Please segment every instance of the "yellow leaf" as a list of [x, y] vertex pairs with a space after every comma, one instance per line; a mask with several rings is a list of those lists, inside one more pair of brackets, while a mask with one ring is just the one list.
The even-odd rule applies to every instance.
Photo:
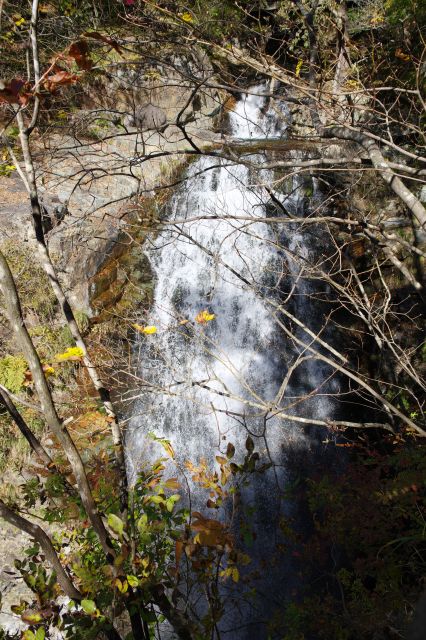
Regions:
[[147, 335], [154, 334], [157, 332], [157, 328], [154, 326], [148, 326], [144, 327], [138, 324], [132, 324], [133, 329], [134, 328], [141, 333], [143, 333]]
[[46, 377], [48, 377], [55, 374], [55, 370], [52, 366], [48, 365], [43, 365], [43, 371]]
[[206, 323], [215, 319], [215, 314], [210, 314], [207, 310], [203, 310], [196, 316], [195, 321], [200, 324], [206, 324]]
[[177, 478], [169, 478], [169, 479], [165, 481], [164, 485], [165, 487], [170, 489], [177, 490], [180, 488], [180, 484]]
[[148, 334], [154, 334], [157, 332], [157, 328], [154, 326], [148, 326], [143, 329], [143, 333]]
[[168, 455], [174, 460], [175, 454], [174, 450], [172, 446], [169, 442], [165, 442], [161, 444], [163, 445], [163, 447]]
[[55, 359], [58, 361], [77, 360], [81, 360], [84, 355], [83, 349], [79, 347], [68, 347], [64, 353], [58, 354], [55, 355]]
[[29, 624], [33, 625], [38, 623], [42, 621], [42, 615], [38, 612], [30, 610], [26, 610], [21, 616], [21, 619]]
[[237, 568], [235, 566], [232, 571], [232, 579], [236, 584], [239, 580], [239, 572]]
[[182, 14], [179, 14], [181, 19], [186, 22], [188, 23], [192, 23], [194, 21], [192, 15], [188, 12], [186, 12]]
[[411, 56], [403, 52], [401, 48], [397, 48], [395, 52], [395, 57], [396, 57], [406, 62], [410, 61], [411, 60]]
[[121, 592], [119, 593], [126, 593], [128, 589], [128, 583], [125, 579], [122, 581], [118, 578], [117, 577], [114, 581], [114, 584], [116, 588]]
[[303, 60], [299, 59], [297, 64], [295, 72], [295, 76], [298, 78], [300, 75], [301, 70], [303, 65]]

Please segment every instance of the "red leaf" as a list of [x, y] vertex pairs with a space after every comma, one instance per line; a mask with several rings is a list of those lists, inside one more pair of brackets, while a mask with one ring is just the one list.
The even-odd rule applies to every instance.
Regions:
[[175, 550], [176, 564], [176, 568], [180, 567], [179, 566], [180, 561], [182, 553], [184, 546], [183, 542], [178, 540], [175, 544]]
[[7, 84], [0, 81], [0, 102], [5, 102], [11, 104], [20, 104], [25, 106], [28, 102], [32, 94], [27, 91], [24, 91], [25, 88], [29, 88], [29, 84], [23, 80], [18, 78], [14, 78]]

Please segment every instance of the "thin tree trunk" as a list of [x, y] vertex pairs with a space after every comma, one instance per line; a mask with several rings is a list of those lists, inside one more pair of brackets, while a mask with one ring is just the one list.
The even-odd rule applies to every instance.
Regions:
[[70, 598], [76, 600], [81, 600], [83, 596], [74, 585], [71, 579], [65, 570], [60, 561], [49, 537], [41, 527], [33, 523], [16, 513], [0, 500], [0, 516], [9, 523], [30, 535], [35, 541], [39, 543], [48, 561], [56, 573], [58, 582], [66, 595]]
[[132, 630], [133, 637], [142, 640], [149, 640], [149, 631], [147, 636], [145, 631], [139, 611], [143, 606], [141, 602], [136, 603], [132, 603], [132, 601], [129, 601], [127, 606], [126, 606], [128, 613]]
[[161, 612], [172, 626], [180, 640], [193, 640], [196, 638], [200, 637], [200, 630], [194, 629], [192, 624], [184, 614], [172, 605], [164, 592], [164, 588], [160, 585], [152, 589], [155, 604], [158, 606]]
[[29, 190], [35, 239], [41, 262], [48, 276], [51, 285], [60, 305], [77, 346], [81, 348], [84, 354], [83, 360], [90, 377], [111, 420], [111, 429], [113, 438], [115, 454], [120, 476], [120, 500], [122, 512], [126, 512], [127, 504], [127, 481], [124, 451], [120, 427], [110, 398], [109, 390], [105, 388], [87, 352], [86, 346], [79, 329], [72, 310], [60, 284], [46, 246], [42, 224], [42, 211], [37, 190], [34, 165], [29, 144], [29, 136], [37, 124], [40, 104], [39, 91], [39, 84], [41, 79], [37, 31], [39, 7], [39, 0], [32, 0], [32, 7], [30, 27], [30, 40], [32, 53], [35, 85], [35, 96], [33, 112], [30, 124], [26, 128], [20, 109], [16, 113]]
[[46, 246], [42, 224], [42, 211], [38, 195], [34, 165], [29, 144], [29, 136], [37, 124], [40, 104], [39, 91], [40, 75], [40, 63], [39, 59], [37, 30], [39, 7], [39, 0], [32, 0], [32, 8], [30, 28], [30, 40], [32, 52], [35, 86], [35, 99], [31, 122], [26, 129], [22, 114], [19, 109], [16, 115], [27, 177], [36, 245], [43, 266], [48, 276], [50, 283], [60, 305], [77, 346], [81, 348], [84, 354], [84, 364], [105, 408], [107, 414], [111, 419], [111, 430], [113, 438], [115, 454], [120, 476], [120, 500], [122, 512], [126, 512], [127, 504], [127, 481], [124, 451], [120, 427], [110, 397], [109, 390], [105, 388], [88, 354], [86, 346], [79, 329], [72, 310], [60, 284]]
[[90, 521], [99, 538], [107, 557], [111, 559], [115, 554], [105, 527], [95, 504], [80, 455], [68, 432], [58, 417], [44, 374], [38, 355], [32, 342], [24, 322], [14, 280], [6, 260], [0, 251], [0, 290], [3, 296], [6, 314], [18, 342], [29, 365], [37, 393], [39, 397], [44, 416], [49, 427], [60, 443], [70, 463], [75, 476], [82, 501]]
[[[54, 547], [49, 537], [43, 529], [15, 512], [11, 509], [0, 499], [0, 516], [10, 524], [25, 532], [34, 540], [39, 543], [48, 562], [49, 562], [56, 574], [57, 580], [63, 591], [69, 598], [78, 602], [82, 600], [83, 596], [73, 583], [72, 580], [61, 563]], [[121, 636], [115, 629], [110, 622], [110, 628], [102, 630], [109, 640], [122, 640]]]
[[393, 171], [383, 156], [377, 143], [372, 139], [361, 133], [342, 126], [322, 127], [321, 136], [328, 138], [335, 138], [353, 141], [359, 144], [367, 152], [374, 167], [389, 186], [408, 208], [422, 227], [426, 230], [426, 210], [421, 202]]
[[29, 428], [27, 424], [17, 409], [6, 390], [1, 384], [0, 387], [0, 401], [5, 407], [22, 434], [28, 442], [33, 451], [35, 452], [47, 467], [54, 467], [54, 462], [36, 437]]
[[21, 145], [24, 160], [32, 214], [33, 228], [32, 238], [35, 244], [40, 262], [48, 278], [76, 344], [83, 352], [83, 361], [94, 386], [98, 392], [100, 398], [111, 421], [111, 429], [116, 460], [119, 471], [120, 483], [120, 501], [122, 513], [127, 510], [127, 480], [123, 442], [120, 427], [111, 400], [109, 390], [103, 385], [96, 368], [88, 354], [85, 342], [78, 327], [73, 311], [59, 281], [45, 242], [42, 220], [42, 210], [39, 199], [35, 176], [35, 171], [29, 144], [29, 137], [24, 124], [22, 113], [17, 111], [16, 117], [19, 128]]

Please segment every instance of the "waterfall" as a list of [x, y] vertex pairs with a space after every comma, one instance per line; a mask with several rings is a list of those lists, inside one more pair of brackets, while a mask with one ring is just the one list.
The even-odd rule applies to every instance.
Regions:
[[[145, 249], [155, 276], [154, 301], [144, 324], [157, 326], [156, 335], [142, 336], [139, 347], [141, 392], [128, 428], [127, 445], [130, 472], [133, 476], [145, 459], [153, 455], [149, 432], [170, 440], [180, 466], [187, 460], [197, 463], [203, 457], [214, 467], [214, 456], [225, 451], [229, 441], [234, 444], [239, 457], [244, 456], [247, 433], [251, 433], [263, 461], [275, 465], [249, 489], [249, 498], [257, 504], [258, 547], [266, 557], [279, 518], [285, 511], [279, 495], [286, 485], [288, 452], [295, 449], [308, 450], [313, 441], [309, 433], [291, 422], [265, 412], [265, 407], [274, 405], [289, 366], [299, 354], [280, 329], [274, 316], [276, 310], [271, 301], [277, 301], [293, 289], [290, 304], [294, 313], [310, 326], [315, 326], [318, 307], [312, 300], [312, 283], [303, 274], [303, 261], [309, 261], [317, 240], [298, 228], [298, 224], [286, 225], [278, 232], [276, 226], [262, 222], [269, 209], [270, 195], [266, 188], [275, 182], [272, 173], [210, 157], [201, 157], [187, 168], [187, 180], [172, 198], [167, 211], [168, 225]], [[285, 135], [286, 112], [277, 115], [276, 105], [267, 106], [261, 87], [255, 87], [250, 94], [243, 95], [229, 115], [232, 137], [240, 140], [277, 138]], [[306, 401], [306, 396], [323, 385], [328, 373], [315, 359], [307, 359], [287, 389], [283, 405], [301, 415], [330, 416], [332, 403], [325, 391]], [[303, 185], [294, 177], [287, 194], [277, 189], [276, 195], [293, 214], [302, 215]], [[263, 590], [275, 589], [287, 565], [283, 563], [263, 583]], [[197, 315], [204, 310], [215, 316], [212, 321], [196, 323]], [[229, 638], [254, 638], [234, 630], [229, 630]], [[250, 158], [261, 167], [263, 156], [258, 154]], [[285, 576], [287, 590], [292, 580]], [[266, 637], [260, 630], [256, 638]]]

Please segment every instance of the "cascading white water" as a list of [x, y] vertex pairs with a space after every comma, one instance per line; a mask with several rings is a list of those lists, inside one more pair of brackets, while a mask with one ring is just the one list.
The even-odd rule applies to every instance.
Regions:
[[[179, 464], [189, 460], [195, 463], [204, 457], [214, 467], [214, 455], [225, 451], [228, 442], [232, 442], [242, 457], [248, 428], [255, 437], [257, 450], [275, 465], [274, 472], [253, 488], [253, 499], [260, 501], [259, 518], [277, 519], [281, 508], [276, 483], [283, 485], [286, 477], [285, 458], [289, 443], [293, 441], [300, 447], [309, 447], [309, 440], [299, 428], [272, 415], [265, 420], [265, 407], [274, 401], [294, 352], [279, 329], [274, 318], [274, 308], [266, 301], [279, 295], [276, 284], [283, 276], [295, 284], [293, 309], [310, 325], [310, 282], [300, 277], [300, 262], [291, 258], [291, 253], [308, 259], [310, 250], [297, 226], [288, 226], [285, 232], [288, 252], [279, 250], [272, 226], [257, 220], [265, 216], [270, 197], [262, 184], [269, 185], [274, 177], [266, 171], [255, 172], [246, 167], [204, 156], [189, 167], [185, 184], [173, 197], [169, 207], [167, 227], [146, 250], [155, 276], [155, 300], [144, 323], [157, 326], [157, 334], [141, 338], [139, 376], [143, 380], [142, 392], [129, 425], [127, 443], [130, 473], [134, 478], [145, 457], [153, 456], [148, 432], [171, 440]], [[271, 138], [284, 134], [282, 124], [271, 109], [265, 109], [265, 98], [250, 94], [239, 100], [230, 116], [232, 134], [236, 139]], [[299, 399], [322, 384], [325, 373], [315, 360], [308, 360], [302, 369], [308, 378], [298, 389], [291, 387], [288, 403], [303, 415], [304, 410]], [[325, 416], [332, 410], [329, 401], [323, 397], [308, 406], [317, 416]], [[300, 191], [296, 188], [285, 204], [297, 213], [300, 203]], [[203, 309], [216, 316], [213, 320], [201, 325], [194, 320]], [[230, 637], [250, 637], [234, 633]], [[254, 88], [253, 93], [260, 93], [262, 88]]]
[[[156, 279], [154, 302], [147, 323], [157, 325], [158, 332], [154, 337], [144, 339], [141, 376], [154, 393], [145, 394], [139, 405], [144, 415], [142, 422], [136, 414], [130, 428], [131, 452], [137, 451], [147, 431], [154, 431], [171, 440], [179, 458], [196, 460], [202, 455], [209, 457], [218, 449], [224, 436], [231, 440], [238, 425], [226, 412], [247, 413], [244, 401], [259, 402], [273, 397], [276, 386], [276, 377], [271, 349], [275, 331], [271, 311], [256, 293], [268, 272], [276, 268], [276, 249], [264, 240], [274, 241], [269, 228], [266, 224], [241, 222], [225, 217], [245, 216], [262, 217], [266, 195], [262, 188], [251, 187], [248, 168], [219, 163], [214, 158], [202, 158], [190, 167], [185, 187], [176, 194], [171, 203], [169, 219], [177, 221], [175, 226], [161, 234], [147, 251]], [[232, 130], [238, 138], [267, 137], [271, 128], [267, 117], [260, 114], [264, 99], [253, 95], [239, 102], [231, 116]], [[215, 320], [205, 325], [195, 324], [195, 330], [179, 323], [194, 319], [204, 308], [215, 314]], [[231, 268], [253, 283], [252, 290], [234, 275]], [[205, 218], [182, 224], [178, 221], [192, 218]], [[222, 219], [207, 220], [211, 215]]]

